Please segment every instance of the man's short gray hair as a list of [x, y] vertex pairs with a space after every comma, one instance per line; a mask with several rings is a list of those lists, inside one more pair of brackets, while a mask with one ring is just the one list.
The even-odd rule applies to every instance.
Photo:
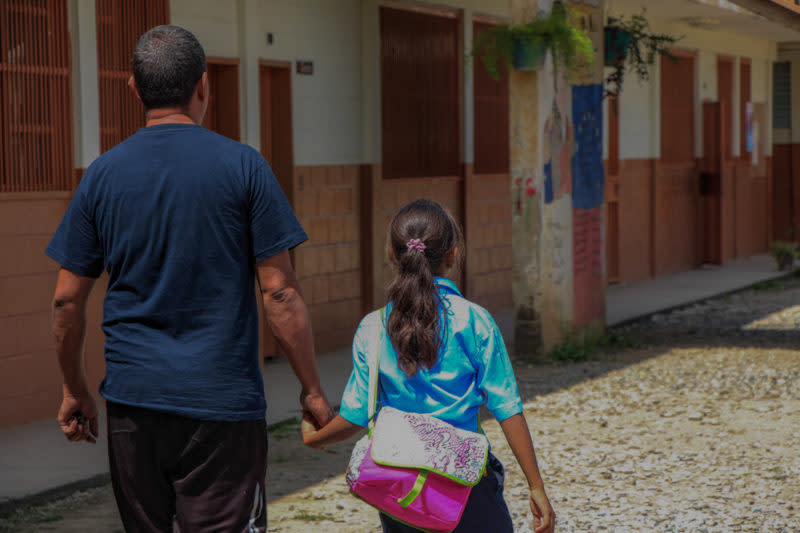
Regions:
[[133, 56], [133, 73], [138, 92], [146, 110], [169, 107], [178, 107], [185, 108], [191, 100], [196, 85], [206, 70], [205, 53], [197, 38], [189, 31], [181, 27], [169, 25], [163, 25], [152, 28], [142, 35], [136, 44]]

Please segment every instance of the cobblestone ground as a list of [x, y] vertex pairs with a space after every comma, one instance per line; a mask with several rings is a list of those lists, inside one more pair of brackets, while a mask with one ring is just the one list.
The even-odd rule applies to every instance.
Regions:
[[[800, 323], [800, 282], [794, 281], [713, 300], [650, 318], [615, 330], [641, 346], [578, 364], [530, 366], [518, 360], [517, 373], [541, 467], [557, 516], [558, 532], [800, 532]], [[320, 453], [302, 448], [297, 427], [287, 427], [273, 435], [270, 446], [269, 532], [371, 532], [380, 530], [376, 512], [348, 495], [342, 475], [352, 443], [343, 443]], [[68, 512], [53, 504], [49, 511], [65, 518], [35, 525], [23, 531], [121, 531], [107, 487], [74, 495]], [[483, 424], [498, 456], [507, 467], [506, 496], [518, 532], [532, 531], [524, 481], [496, 423]]]

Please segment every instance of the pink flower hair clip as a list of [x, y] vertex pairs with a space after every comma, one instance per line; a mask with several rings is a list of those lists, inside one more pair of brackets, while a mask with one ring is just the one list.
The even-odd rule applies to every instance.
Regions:
[[407, 251], [411, 251], [415, 250], [421, 253], [424, 253], [426, 246], [421, 239], [412, 239], [407, 242], [406, 247], [407, 245]]

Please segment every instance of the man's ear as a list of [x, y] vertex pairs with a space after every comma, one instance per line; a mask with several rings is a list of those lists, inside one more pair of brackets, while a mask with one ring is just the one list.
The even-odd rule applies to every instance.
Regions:
[[208, 78], [208, 73], [204, 72], [198, 82], [196, 89], [197, 94], [200, 101], [204, 102], [208, 100], [209, 91]]
[[130, 76], [130, 77], [127, 84], [128, 86], [135, 95], [138, 100], [141, 101], [141, 97], [140, 97], [138, 89], [135, 83], [135, 80], [133, 76]]

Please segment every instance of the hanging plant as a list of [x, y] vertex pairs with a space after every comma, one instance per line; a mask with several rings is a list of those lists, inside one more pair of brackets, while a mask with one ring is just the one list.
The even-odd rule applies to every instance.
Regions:
[[561, 67], [571, 74], [585, 64], [591, 64], [594, 59], [594, 48], [587, 32], [579, 28], [571, 22], [571, 11], [561, 2], [555, 2], [550, 12], [539, 11], [536, 16], [527, 23], [513, 26], [503, 24], [492, 27], [475, 39], [470, 55], [474, 57], [480, 57], [488, 73], [493, 79], [498, 80], [502, 66], [519, 70], [530, 70], [541, 69], [548, 50], [552, 55], [556, 75]]
[[613, 71], [605, 79], [604, 97], [617, 97], [622, 90], [626, 73], [630, 71], [634, 72], [641, 83], [649, 80], [649, 68], [654, 62], [656, 55], [662, 55], [676, 62], [677, 60], [670, 52], [670, 48], [682, 38], [666, 34], [653, 34], [644, 11], [628, 18], [624, 16], [610, 17], [604, 31], [605, 51], [604, 58], [606, 66], [613, 67]]

